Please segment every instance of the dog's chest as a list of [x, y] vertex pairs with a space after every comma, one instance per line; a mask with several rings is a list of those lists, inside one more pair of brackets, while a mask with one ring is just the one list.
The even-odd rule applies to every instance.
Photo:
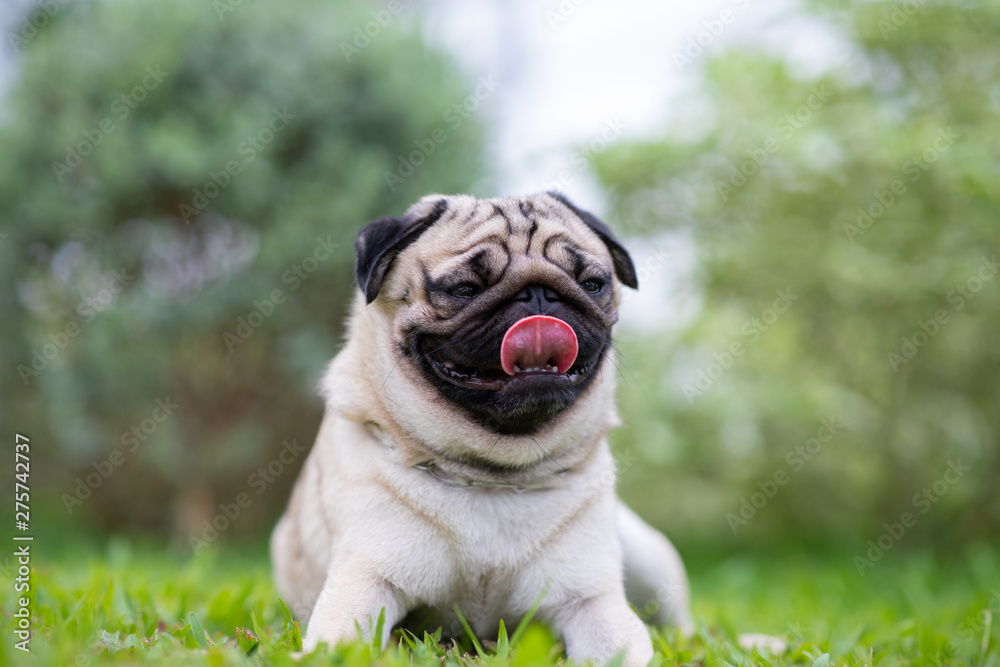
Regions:
[[[515, 572], [506, 567], [484, 567], [472, 571], [467, 570], [452, 590], [451, 605], [456, 605], [476, 631], [490, 635], [496, 633], [499, 619], [505, 618], [507, 623], [520, 617], [525, 611], [523, 601], [519, 599], [515, 592], [520, 588]], [[443, 605], [437, 605], [439, 610], [453, 616], [453, 607]]]
[[530, 493], [478, 491], [457, 498], [436, 516], [447, 531], [447, 562], [427, 562], [426, 567], [440, 575], [436, 586], [429, 587], [422, 602], [449, 615], [456, 603], [476, 630], [494, 632], [499, 618], [511, 619], [523, 614], [541, 591], [546, 575], [540, 564], [545, 561], [544, 554], [568, 522], [564, 500], [561, 506], [556, 497]]
[[454, 543], [450, 566], [441, 570], [450, 574], [439, 589], [429, 591], [425, 601], [433, 608], [443, 624], [454, 634], [461, 634], [461, 627], [453, 610], [456, 605], [475, 631], [484, 636], [495, 636], [500, 618], [510, 625], [522, 617], [542, 588], [544, 577], [537, 574], [537, 558], [533, 547], [539, 542], [522, 532], [494, 526], [492, 531], [485, 529], [478, 530], [470, 530]]
[[451, 505], [441, 514], [452, 532], [455, 545], [460, 552], [466, 565], [475, 571], [482, 570], [484, 575], [498, 568], [521, 566], [547, 544], [553, 535], [567, 520], [578, 500], [568, 498], [556, 491], [524, 492], [483, 490], [466, 492], [457, 503]]

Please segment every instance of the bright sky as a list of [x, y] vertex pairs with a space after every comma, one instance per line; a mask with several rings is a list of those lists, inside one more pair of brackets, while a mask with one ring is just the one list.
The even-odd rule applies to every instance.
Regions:
[[[765, 3], [758, 0], [709, 0], [697, 3], [674, 0], [511, 0], [432, 0], [426, 29], [428, 38], [439, 41], [455, 54], [471, 75], [495, 75], [502, 85], [484, 108], [499, 128], [494, 150], [500, 190], [511, 193], [529, 192], [560, 181], [560, 173], [568, 170], [571, 180], [562, 189], [585, 206], [600, 210], [603, 203], [597, 191], [572, 159], [573, 148], [602, 138], [656, 135], [670, 119], [695, 128], [699, 111], [677, 108], [680, 93], [692, 86], [703, 54], [722, 51], [730, 43], [742, 41], [764, 42], [786, 54], [805, 71], [830, 62], [830, 40], [815, 26], [794, 17], [792, 0]], [[690, 39], [695, 41], [694, 61], [679, 67], [675, 57], [683, 56]]]
[[[668, 125], [696, 133], [706, 110], [677, 103], [694, 86], [702, 57], [734, 43], [752, 41], [784, 54], [803, 74], [829, 66], [841, 49], [825, 28], [795, 16], [795, 1], [711, 0], [700, 2], [641, 0], [431, 0], [425, 27], [427, 37], [450, 50], [472, 77], [495, 75], [501, 87], [481, 108], [496, 129], [492, 157], [498, 194], [526, 193], [556, 187], [584, 207], [604, 215], [607, 205], [577, 149], [590, 145], [596, 150], [625, 139], [660, 135]], [[667, 236], [650, 242], [626, 241], [640, 270], [647, 269], [639, 292], [629, 295], [621, 310], [622, 324], [627, 327], [676, 327], [695, 314], [701, 301], [689, 278], [696, 265], [692, 246], [687, 237]], [[658, 260], [666, 250], [671, 260]]]

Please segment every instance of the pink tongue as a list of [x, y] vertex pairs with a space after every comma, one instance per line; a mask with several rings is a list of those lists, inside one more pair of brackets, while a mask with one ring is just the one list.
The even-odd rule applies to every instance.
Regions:
[[506, 332], [501, 345], [501, 366], [508, 375], [515, 375], [515, 365], [522, 370], [534, 368], [544, 368], [549, 365], [555, 365], [560, 373], [566, 372], [572, 365], [576, 358], [578, 351], [577, 337], [574, 331], [566, 322], [550, 316], [536, 315], [520, 319]]

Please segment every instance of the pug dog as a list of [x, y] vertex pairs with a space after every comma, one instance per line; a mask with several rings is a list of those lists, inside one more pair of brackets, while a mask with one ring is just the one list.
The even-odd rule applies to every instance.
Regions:
[[419, 623], [460, 633], [455, 606], [479, 637], [496, 637], [501, 618], [509, 628], [537, 605], [536, 617], [560, 636], [569, 658], [603, 664], [622, 652], [627, 666], [645, 665], [654, 653], [644, 621], [693, 630], [684, 568], [673, 545], [621, 503], [614, 488], [615, 466], [605, 434], [619, 423], [614, 400], [617, 374], [611, 340], [622, 286], [638, 288], [633, 260], [605, 224], [557, 192], [517, 198], [476, 199], [470, 196], [427, 195], [400, 217], [383, 217], [362, 228], [355, 243], [358, 292], [349, 321], [346, 345], [332, 361], [321, 383], [327, 409], [318, 436], [270, 543], [278, 593], [307, 625], [303, 650], [357, 638], [357, 628], [369, 640], [384, 613], [384, 646], [391, 628]]

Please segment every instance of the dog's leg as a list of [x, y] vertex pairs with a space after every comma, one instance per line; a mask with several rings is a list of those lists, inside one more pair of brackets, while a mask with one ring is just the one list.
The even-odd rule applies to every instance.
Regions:
[[670, 625], [678, 627], [687, 635], [695, 631], [689, 608], [689, 596], [687, 579], [682, 562], [675, 548], [662, 534], [649, 526], [623, 504], [619, 503], [617, 514], [617, 526], [624, 557], [626, 594], [645, 622], [657, 625]]
[[302, 560], [296, 556], [301, 550], [301, 546], [297, 541], [294, 531], [294, 518], [287, 512], [280, 519], [271, 536], [270, 548], [275, 584], [279, 595], [291, 609], [295, 617], [304, 621], [308, 621], [312, 608], [306, 608], [302, 603], [303, 596], [299, 588], [299, 579], [298, 574], [303, 569]]
[[363, 638], [369, 642], [383, 608], [385, 613], [381, 641], [383, 648], [387, 645], [391, 631], [396, 624], [401, 621], [407, 611], [399, 592], [392, 584], [364, 568], [333, 565], [320, 593], [308, 624], [306, 635], [303, 640], [303, 651], [308, 653], [315, 649], [321, 641], [332, 646], [340, 642], [357, 640], [356, 622], [360, 626]]
[[648, 631], [643, 623], [629, 607], [623, 592], [616, 594], [607, 594], [587, 599], [573, 606], [559, 610], [551, 620], [553, 627], [564, 640], [568, 657], [579, 664], [588, 660], [599, 666], [605, 664], [624, 648], [625, 654], [624, 667], [645, 667], [653, 655], [652, 643]]

